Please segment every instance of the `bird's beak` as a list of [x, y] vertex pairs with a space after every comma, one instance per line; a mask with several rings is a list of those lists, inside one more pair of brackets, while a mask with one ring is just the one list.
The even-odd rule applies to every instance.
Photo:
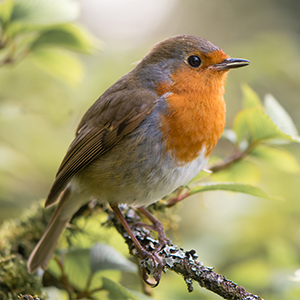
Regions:
[[227, 58], [221, 63], [215, 65], [215, 67], [218, 71], [225, 70], [233, 69], [234, 68], [238, 68], [246, 66], [250, 64], [250, 61], [245, 59], [233, 58]]

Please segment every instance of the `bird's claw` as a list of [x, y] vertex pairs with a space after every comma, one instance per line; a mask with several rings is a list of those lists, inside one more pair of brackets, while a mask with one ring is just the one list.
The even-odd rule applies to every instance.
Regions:
[[[152, 287], [156, 287], [159, 283], [161, 278], [161, 274], [163, 270], [164, 265], [161, 259], [158, 255], [156, 251], [153, 253], [147, 252], [143, 254], [147, 253], [147, 257], [146, 257], [142, 260], [140, 265], [141, 267], [142, 277], [145, 282], [146, 283]], [[149, 281], [149, 274], [154, 276], [153, 277], [154, 281], [155, 279], [155, 283]]]

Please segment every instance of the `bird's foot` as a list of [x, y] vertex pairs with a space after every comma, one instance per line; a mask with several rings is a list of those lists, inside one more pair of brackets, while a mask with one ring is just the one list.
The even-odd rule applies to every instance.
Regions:
[[170, 245], [170, 239], [166, 238], [166, 237], [162, 223], [158, 220], [150, 213], [142, 207], [140, 207], [136, 209], [151, 221], [152, 225], [147, 224], [139, 222], [137, 222], [134, 224], [135, 228], [138, 227], [145, 227], [155, 231], [158, 233], [158, 237], [160, 246], [158, 251], [160, 251], [164, 246], [169, 245]]
[[[138, 208], [138, 211], [147, 217], [151, 221], [152, 225], [139, 222], [135, 223], [130, 227], [117, 205], [111, 205], [111, 207], [116, 214], [125, 229], [130, 237], [132, 241], [135, 246], [135, 248], [142, 260], [140, 265], [141, 269], [141, 274], [144, 281], [148, 284], [154, 287], [158, 285], [164, 268], [164, 263], [159, 254], [159, 253], [166, 245], [170, 244], [170, 240], [166, 238], [163, 228], [162, 224], [147, 211], [143, 208]], [[156, 231], [158, 234], [158, 241], [150, 237], [148, 232], [138, 229], [139, 228], [147, 228]], [[155, 283], [150, 282], [148, 275], [153, 276]], [[135, 233], [131, 230], [138, 231]], [[143, 245], [142, 247], [141, 242]]]
[[[144, 281], [149, 285], [153, 287], [155, 287], [159, 284], [161, 277], [161, 275], [163, 271], [164, 265], [162, 260], [158, 254], [159, 253], [155, 250], [151, 252], [144, 250], [143, 253], [140, 253], [141, 257], [143, 258], [140, 264], [141, 270], [141, 274]], [[150, 281], [149, 280], [149, 275], [153, 276], [154, 282]]]
[[130, 227], [133, 229], [142, 228], [146, 228], [153, 231], [156, 231], [158, 235], [158, 242], [160, 242], [156, 244], [158, 244], [153, 251], [157, 253], [167, 245], [170, 245], [171, 241], [170, 239], [166, 238], [164, 230], [162, 225], [158, 220], [158, 224], [154, 224], [152, 225], [141, 222], [136, 222]]

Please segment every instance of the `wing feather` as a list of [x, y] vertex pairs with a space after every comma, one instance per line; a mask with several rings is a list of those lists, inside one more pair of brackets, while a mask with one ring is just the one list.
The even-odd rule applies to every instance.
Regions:
[[[106, 117], [105, 123], [99, 123], [103, 110], [109, 106], [105, 100], [101, 108], [97, 102], [93, 105], [98, 109], [98, 114], [95, 114], [95, 111], [90, 109], [84, 117], [77, 132], [77, 136], [71, 144], [57, 172], [56, 177], [46, 200], [45, 206], [48, 207], [55, 203], [58, 197], [67, 185], [71, 178], [87, 166], [96, 159], [108, 151], [119, 141], [126, 135], [135, 129], [153, 109], [155, 104], [155, 99], [152, 94], [143, 93], [143, 96], [151, 97], [151, 101], [147, 101], [147, 106], [141, 99], [140, 104], [133, 101], [126, 104], [126, 109], [123, 107], [123, 117], [119, 117], [120, 111], [116, 109], [115, 113], [110, 113], [110, 119]], [[115, 114], [119, 115], [117, 122], [116, 121]], [[88, 112], [93, 112], [89, 119]], [[124, 102], [124, 97], [122, 97], [120, 101]]]

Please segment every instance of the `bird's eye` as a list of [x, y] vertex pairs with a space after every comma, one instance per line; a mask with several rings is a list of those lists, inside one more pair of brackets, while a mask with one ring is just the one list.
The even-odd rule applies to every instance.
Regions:
[[199, 67], [201, 65], [202, 61], [203, 60], [199, 59], [201, 58], [195, 55], [190, 55], [192, 56], [189, 56], [187, 60], [189, 64], [190, 65], [195, 68]]

